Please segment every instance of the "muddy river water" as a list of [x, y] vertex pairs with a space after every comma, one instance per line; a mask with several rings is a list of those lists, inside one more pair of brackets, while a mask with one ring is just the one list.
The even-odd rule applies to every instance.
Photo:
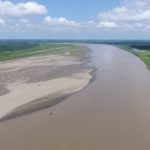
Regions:
[[88, 45], [92, 50], [91, 54], [92, 56], [92, 64], [97, 68], [95, 80], [89, 84], [87, 88], [67, 98], [67, 99], [55, 106], [35, 113], [0, 123], [0, 150], [142, 150], [150, 150], [150, 71], [147, 70], [143, 62], [133, 55], [116, 47], [107, 45]]

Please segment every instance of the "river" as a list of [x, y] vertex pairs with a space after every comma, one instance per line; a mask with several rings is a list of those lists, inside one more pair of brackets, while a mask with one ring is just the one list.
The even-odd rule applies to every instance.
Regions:
[[92, 59], [91, 63], [97, 68], [95, 80], [87, 87], [83, 90], [67, 98], [67, 99], [55, 106], [35, 113], [0, 123], [0, 148], [3, 150], [142, 150], [150, 150], [150, 73], [146, 68], [145, 64], [137, 57], [116, 47], [108, 45], [87, 45], [92, 49], [91, 56], [92, 54]]

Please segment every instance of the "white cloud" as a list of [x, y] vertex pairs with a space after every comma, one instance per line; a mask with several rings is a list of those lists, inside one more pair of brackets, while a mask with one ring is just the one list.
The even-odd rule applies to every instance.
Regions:
[[99, 23], [98, 27], [100, 28], [104, 28], [111, 29], [117, 27], [117, 24], [114, 22], [107, 21], [103, 21]]
[[117, 27], [129, 27], [130, 25], [130, 29], [133, 28], [143, 28], [143, 26], [149, 26], [150, 20], [150, 0], [126, 0], [124, 4], [113, 9], [107, 12], [102, 12], [98, 15], [102, 25], [106, 23], [104, 22], [113, 22], [112, 25], [118, 24], [119, 26]]
[[0, 1], [0, 17], [22, 17], [36, 15], [42, 15], [47, 13], [47, 8], [46, 10], [45, 6], [41, 5], [36, 2], [31, 2], [19, 3], [15, 4], [10, 1]]
[[0, 19], [0, 25], [4, 25], [5, 23], [6, 22], [2, 19]]
[[49, 25], [54, 26], [61, 26], [74, 27], [78, 27], [81, 25], [77, 22], [72, 20], [67, 20], [66, 18], [62, 17], [57, 18], [53, 18], [49, 16], [47, 16], [46, 18], [45, 16], [44, 22]]
[[[115, 34], [126, 35], [124, 34], [130, 35], [141, 34], [143, 33], [149, 35], [150, 31], [150, 0], [124, 0], [125, 2], [117, 6], [109, 11], [101, 12], [99, 14], [97, 20], [81, 21], [80, 22], [65, 18], [66, 17], [51, 17], [47, 10], [45, 6], [35, 2], [27, 1], [29, 2], [15, 3], [11, 2], [11, 0], [5, 1], [0, 0], [0, 32], [8, 32], [13, 33], [17, 32], [19, 34], [21, 33], [38, 34], [38, 33], [50, 35], [65, 35], [73, 34], [77, 35], [86, 36], [84, 35], [102, 36], [106, 37], [108, 34], [108, 37]], [[34, 20], [32, 16], [44, 15], [37, 20]]]

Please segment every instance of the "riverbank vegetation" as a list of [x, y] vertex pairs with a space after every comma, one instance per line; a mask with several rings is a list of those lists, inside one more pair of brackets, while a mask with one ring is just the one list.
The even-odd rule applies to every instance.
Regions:
[[4, 42], [0, 42], [0, 61], [5, 61], [14, 59], [21, 58], [29, 56], [37, 55], [54, 54], [64, 55], [76, 57], [81, 57], [83, 56], [83, 52], [84, 50], [81, 51], [81, 46], [79, 45], [72, 44], [68, 44], [48, 43], [49, 42], [42, 43], [42, 41], [2, 41]]
[[[146, 65], [149, 70], [150, 70], [150, 50], [144, 50], [142, 46], [142, 49], [136, 49], [132, 47], [126, 45], [122, 45], [118, 47], [120, 47], [120, 48], [129, 52], [139, 57]], [[148, 48], [150, 47], [145, 46]]]

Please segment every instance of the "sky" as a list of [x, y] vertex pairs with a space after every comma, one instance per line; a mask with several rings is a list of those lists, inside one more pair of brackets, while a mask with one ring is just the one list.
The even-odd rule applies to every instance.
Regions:
[[101, 39], [99, 40], [108, 39], [116, 40], [127, 39], [140, 39], [144, 40], [146, 39], [150, 39], [150, 0], [0, 0], [0, 39]]

